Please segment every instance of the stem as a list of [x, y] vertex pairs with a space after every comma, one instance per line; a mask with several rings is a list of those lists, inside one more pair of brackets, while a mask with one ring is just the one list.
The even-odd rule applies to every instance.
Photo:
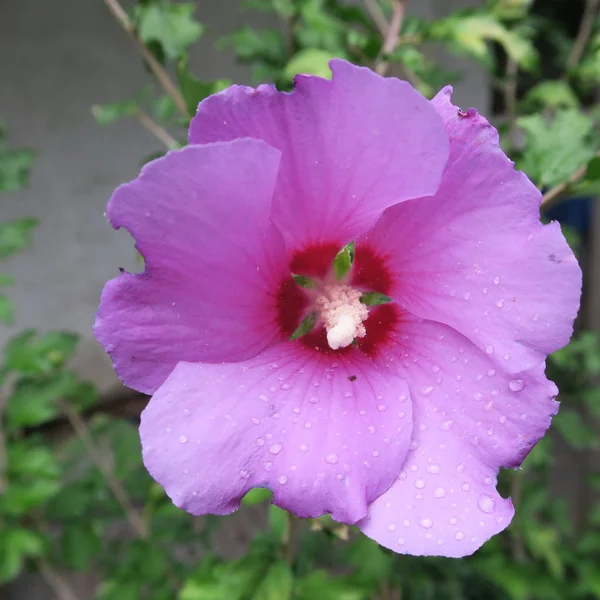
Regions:
[[[567, 180], [559, 184], [552, 188], [543, 195], [541, 203], [542, 208], [546, 209], [559, 200], [567, 193], [568, 193], [572, 186], [578, 183], [586, 174], [588, 165], [587, 164], [580, 167], [569, 176]], [[593, 156], [596, 157], [600, 157], [600, 151]]]
[[293, 567], [294, 553], [295, 549], [294, 542], [294, 529], [295, 523], [294, 516], [288, 511], [286, 515], [287, 520], [287, 524], [285, 536], [284, 541], [284, 552], [285, 558], [289, 565]]
[[576, 38], [567, 61], [567, 72], [578, 65], [583, 55], [593, 29], [594, 21], [600, 5], [600, 0], [587, 0], [585, 7], [584, 12]]
[[174, 138], [161, 126], [157, 123], [143, 110], [138, 108], [136, 112], [136, 117], [143, 126], [170, 149], [175, 149], [180, 147], [180, 145], [175, 138]]
[[[523, 488], [523, 479], [524, 475], [522, 471], [518, 471], [513, 474], [510, 485], [510, 496], [515, 509], [518, 507], [521, 501]], [[526, 561], [526, 554], [520, 534], [517, 527], [511, 527], [511, 544], [513, 557], [517, 562], [522, 563]]]
[[93, 438], [85, 422], [81, 417], [68, 403], [57, 399], [57, 403], [83, 445], [86, 451], [94, 463], [102, 473], [106, 482], [121, 506], [130, 525], [135, 534], [141, 538], [146, 539], [148, 535], [146, 524], [140, 515], [134, 507], [129, 497], [119, 481], [114, 475], [111, 470], [106, 464], [101, 452]]
[[364, 0], [365, 5], [370, 15], [381, 34], [383, 38], [387, 35], [388, 29], [388, 24], [384, 14], [379, 5], [377, 0]]
[[509, 138], [511, 146], [515, 145], [517, 110], [517, 84], [518, 66], [517, 62], [509, 58], [507, 63], [505, 76], [504, 89], [504, 99], [507, 122], [509, 127]]
[[400, 41], [400, 33], [403, 23], [406, 11], [408, 0], [392, 0], [393, 6], [392, 18], [389, 27], [385, 36], [382, 48], [380, 53], [382, 57], [377, 60], [375, 64], [375, 71], [380, 75], [384, 75], [387, 71], [389, 66], [389, 62], [385, 57], [394, 52]]
[[45, 558], [38, 558], [35, 562], [39, 572], [47, 583], [52, 589], [55, 595], [61, 600], [78, 600], [76, 595], [66, 582], [51, 565]]
[[154, 74], [163, 90], [172, 98], [179, 111], [186, 117], [189, 116], [184, 98], [166, 70], [148, 49], [138, 36], [133, 23], [119, 2], [119, 0], [104, 0], [108, 8], [116, 19], [133, 40], [144, 59]]

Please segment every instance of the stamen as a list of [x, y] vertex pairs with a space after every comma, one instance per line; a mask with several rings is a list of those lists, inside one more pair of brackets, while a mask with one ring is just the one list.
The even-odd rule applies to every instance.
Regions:
[[355, 339], [366, 336], [366, 330], [363, 323], [368, 317], [368, 309], [360, 300], [362, 292], [346, 285], [329, 285], [324, 287], [323, 292], [316, 300], [316, 307], [324, 323], [327, 333], [327, 341], [333, 350], [349, 346]]

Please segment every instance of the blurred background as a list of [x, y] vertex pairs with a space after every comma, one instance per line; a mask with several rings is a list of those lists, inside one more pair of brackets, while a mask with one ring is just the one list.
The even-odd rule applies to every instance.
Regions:
[[[170, 600], [340, 600], [552, 600], [600, 598], [600, 442], [597, 419], [600, 415], [600, 212], [593, 198], [600, 194], [600, 35], [599, 0], [199, 0], [193, 3], [162, 0], [0, 0], [0, 349], [0, 598], [11, 600]], [[141, 270], [128, 233], [112, 231], [103, 215], [107, 199], [118, 184], [136, 176], [142, 163], [184, 143], [187, 125], [200, 99], [233, 83], [255, 84], [274, 80], [280, 89], [290, 89], [295, 73], [328, 74], [327, 60], [340, 57], [407, 79], [429, 97], [447, 82], [455, 86], [454, 102], [463, 108], [476, 107], [500, 129], [503, 148], [544, 192], [543, 218], [559, 220], [584, 269], [584, 302], [572, 343], [548, 359], [548, 374], [560, 385], [562, 407], [550, 433], [528, 457], [522, 470], [502, 474], [503, 491], [512, 496], [518, 513], [510, 529], [464, 560], [394, 556], [350, 529], [325, 518], [300, 523], [268, 503], [268, 493], [253, 491], [240, 512], [230, 517], [194, 519], [174, 508], [142, 468], [136, 426], [146, 398], [122, 388], [91, 330], [101, 288], [120, 268]]]

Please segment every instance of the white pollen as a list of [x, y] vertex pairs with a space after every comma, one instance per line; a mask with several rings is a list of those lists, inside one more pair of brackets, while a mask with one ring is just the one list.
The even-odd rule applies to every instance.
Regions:
[[323, 289], [323, 293], [316, 299], [316, 307], [325, 326], [327, 334], [327, 342], [333, 350], [349, 346], [355, 338], [363, 337], [367, 334], [363, 322], [368, 318], [368, 308], [359, 301], [363, 293], [347, 285], [328, 285]]

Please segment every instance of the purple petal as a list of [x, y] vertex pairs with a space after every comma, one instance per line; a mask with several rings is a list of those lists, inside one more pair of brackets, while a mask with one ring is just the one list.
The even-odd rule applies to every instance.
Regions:
[[359, 355], [340, 357], [309, 351], [298, 343], [287, 342], [267, 350], [256, 358], [241, 363], [216, 365], [180, 363], [151, 400], [142, 417], [141, 434], [146, 467], [177, 505], [194, 514], [226, 514], [236, 509], [245, 493], [253, 487], [267, 487], [273, 490], [275, 504], [304, 517], [314, 517], [330, 512], [337, 521], [352, 523], [365, 516], [368, 504], [386, 490], [396, 478], [406, 455], [412, 429], [410, 402], [405, 382], [382, 367]]
[[558, 406], [554, 399], [558, 389], [544, 377], [542, 366], [517, 375], [509, 375], [496, 367], [490, 358], [461, 335], [442, 324], [406, 317], [401, 324], [402, 344], [389, 357], [402, 376], [408, 379], [413, 401], [414, 434], [410, 452], [398, 479], [391, 488], [370, 506], [368, 518], [359, 525], [364, 532], [381, 544], [397, 552], [457, 557], [471, 554], [493, 535], [501, 531], [509, 524], [514, 512], [511, 502], [501, 497], [495, 487], [499, 467], [517, 467], [545, 432]]
[[107, 215], [114, 228], [128, 228], [146, 262], [146, 271], [140, 275], [124, 274], [108, 283], [104, 289], [95, 327], [96, 335], [112, 358], [116, 370], [126, 385], [147, 393], [154, 393], [179, 361], [236, 361], [255, 355], [280, 335], [277, 321], [276, 296], [287, 270], [283, 238], [269, 221], [272, 194], [280, 153], [261, 141], [247, 139], [201, 146], [191, 146], [148, 164], [137, 179], [118, 188], [110, 202]]
[[281, 167], [274, 200], [274, 221], [281, 229], [291, 249], [330, 238], [333, 232], [342, 242], [353, 238], [373, 223], [385, 208], [407, 199], [434, 194], [437, 189], [448, 155], [448, 139], [442, 123], [433, 106], [407, 83], [394, 78], [384, 79], [369, 70], [335, 59], [331, 63], [333, 81], [310, 76], [298, 76], [293, 93], [282, 93], [270, 86], [261, 86], [257, 89], [235, 86], [202, 102], [190, 128], [190, 143], [199, 143], [248, 137], [259, 138], [282, 151]]
[[433, 197], [411, 201], [388, 210], [369, 235], [373, 245], [386, 260], [396, 279], [390, 295], [414, 314], [448, 324], [468, 337], [509, 372], [518, 372], [540, 364], [548, 354], [565, 345], [571, 336], [573, 321], [578, 311], [581, 285], [581, 271], [556, 222], [544, 227], [539, 221], [540, 193], [523, 173], [515, 171], [512, 163], [498, 146], [498, 132], [473, 110], [463, 114], [450, 103], [449, 89], [445, 89], [432, 101], [444, 119], [451, 142], [450, 159], [438, 193]]

